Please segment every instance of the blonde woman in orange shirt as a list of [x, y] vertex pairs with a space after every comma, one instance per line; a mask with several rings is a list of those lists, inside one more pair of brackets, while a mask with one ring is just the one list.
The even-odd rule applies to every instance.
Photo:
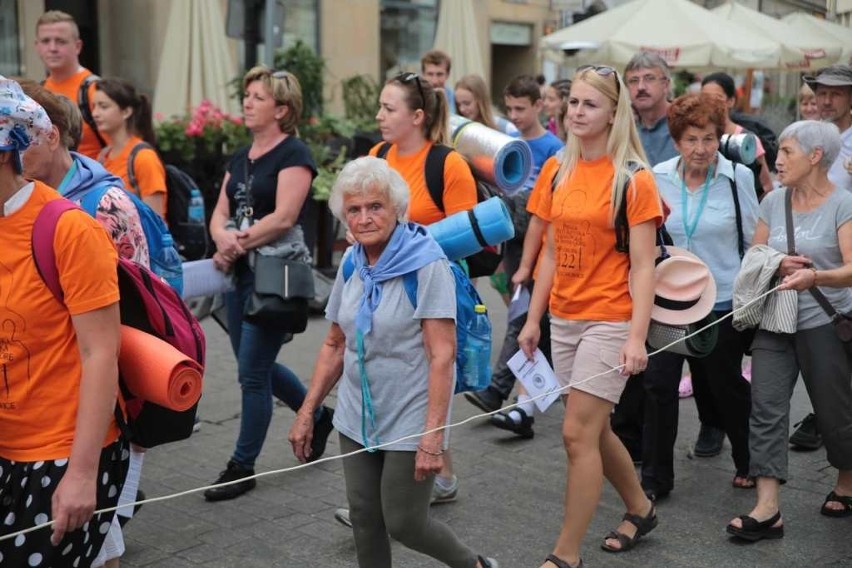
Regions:
[[[133, 85], [123, 79], [102, 79], [96, 85], [92, 115], [99, 130], [110, 143], [100, 154], [99, 160], [108, 171], [121, 178], [126, 189], [136, 194], [165, 220], [167, 196], [165, 168], [154, 148], [155, 141], [150, 100], [146, 95], [137, 93]], [[135, 147], [145, 142], [149, 147], [144, 147], [138, 151], [131, 166], [130, 158]], [[131, 167], [134, 175], [130, 176]]]
[[[551, 314], [551, 348], [556, 374], [562, 384], [568, 386], [562, 434], [570, 467], [566, 491], [564, 523], [553, 551], [541, 568], [574, 568], [581, 565], [580, 547], [601, 495], [604, 477], [614, 486], [628, 509], [621, 524], [600, 544], [607, 552], [625, 552], [658, 524], [654, 507], [643, 492], [629, 454], [610, 427], [609, 418], [629, 375], [643, 372], [648, 361], [645, 344], [654, 294], [655, 236], [663, 215], [660, 199], [633, 122], [629, 95], [615, 68], [590, 65], [577, 70], [568, 98], [567, 125], [570, 133], [555, 192], [543, 195], [542, 209], [549, 222], [547, 244], [534, 287], [527, 323], [519, 334], [519, 344], [528, 357], [532, 357], [540, 338], [539, 322], [549, 303]], [[626, 227], [616, 227], [616, 214], [626, 189]]]

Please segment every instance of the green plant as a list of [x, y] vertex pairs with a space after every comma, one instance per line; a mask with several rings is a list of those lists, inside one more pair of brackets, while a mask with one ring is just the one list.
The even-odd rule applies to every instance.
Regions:
[[355, 124], [357, 130], [374, 130], [376, 125], [375, 119], [381, 87], [370, 75], [361, 74], [344, 79], [342, 83], [343, 97], [345, 116]]
[[306, 44], [298, 39], [295, 44], [285, 50], [277, 52], [274, 57], [274, 68], [288, 71], [298, 78], [302, 92], [303, 106], [302, 119], [321, 115], [323, 106], [323, 91], [325, 64], [323, 58], [318, 55]]
[[205, 100], [190, 114], [173, 117], [155, 124], [155, 133], [159, 150], [175, 159], [185, 162], [192, 162], [201, 154], [211, 154], [228, 155], [238, 148], [250, 142], [250, 134], [243, 125], [242, 118], [223, 112], [209, 100]]

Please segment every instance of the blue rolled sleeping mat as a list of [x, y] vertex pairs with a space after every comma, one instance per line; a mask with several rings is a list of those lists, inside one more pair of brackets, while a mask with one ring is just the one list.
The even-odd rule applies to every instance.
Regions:
[[470, 164], [475, 177], [498, 188], [507, 195], [511, 195], [523, 186], [530, 174], [533, 164], [531, 150], [525, 141], [505, 134], [481, 124], [453, 114], [450, 119], [451, 143], [455, 150], [464, 156]]
[[428, 226], [427, 229], [442, 248], [449, 259], [453, 261], [467, 257], [478, 252], [487, 246], [497, 245], [514, 237], [514, 227], [508, 210], [503, 200], [498, 197], [493, 197], [480, 203], [470, 210], [456, 213]]

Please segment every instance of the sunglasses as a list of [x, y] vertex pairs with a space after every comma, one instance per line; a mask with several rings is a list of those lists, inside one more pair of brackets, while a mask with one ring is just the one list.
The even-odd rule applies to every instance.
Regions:
[[616, 92], [620, 96], [620, 82], [617, 70], [611, 66], [597, 65], [585, 65], [577, 68], [576, 73], [580, 73], [588, 70], [592, 70], [601, 77], [607, 77], [611, 75], [615, 75]]
[[283, 79], [285, 82], [288, 91], [290, 91], [291, 87], [289, 79], [289, 73], [286, 71], [276, 71], [271, 74], [271, 78], [278, 79]]
[[397, 75], [394, 80], [399, 82], [405, 84], [412, 82], [412, 81], [416, 83], [417, 87], [421, 100], [423, 104], [421, 108], [425, 109], [426, 103], [424, 92], [421, 83], [421, 79], [418, 74], [410, 72], [404, 72]]

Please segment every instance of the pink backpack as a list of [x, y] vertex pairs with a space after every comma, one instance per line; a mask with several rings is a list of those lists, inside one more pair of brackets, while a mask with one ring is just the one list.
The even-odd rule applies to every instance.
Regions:
[[[148, 269], [132, 261], [120, 258], [118, 266], [121, 324], [133, 327], [162, 339], [204, 367], [205, 358], [205, 337], [202, 328], [175, 290]], [[198, 404], [184, 412], [174, 411], [129, 394], [120, 376], [121, 393], [126, 403], [127, 420], [116, 405], [116, 417], [123, 432], [130, 441], [146, 448], [187, 438], [191, 435]], [[64, 303], [53, 244], [58, 221], [62, 214], [78, 207], [66, 198], [48, 202], [39, 213], [35, 222], [32, 238], [33, 257], [38, 271], [48, 288], [60, 303]]]

